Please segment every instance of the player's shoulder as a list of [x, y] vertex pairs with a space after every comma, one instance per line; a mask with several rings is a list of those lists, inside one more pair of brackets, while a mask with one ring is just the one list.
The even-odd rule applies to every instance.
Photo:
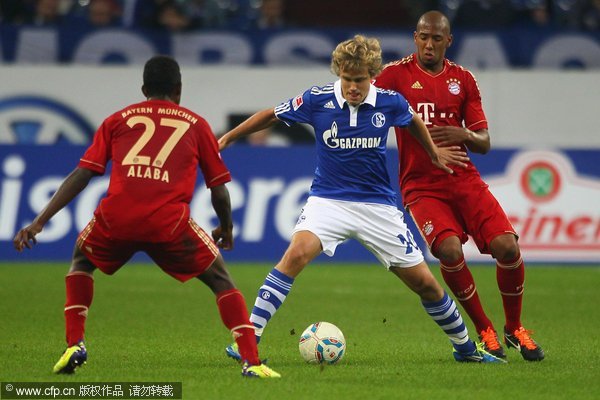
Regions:
[[123, 121], [127, 120], [131, 115], [136, 115], [139, 110], [145, 107], [145, 102], [135, 102], [137, 103], [132, 103], [115, 111], [104, 119], [103, 124], [111, 126], [117, 125]]
[[323, 86], [313, 86], [309, 89], [309, 93], [311, 96], [320, 97], [330, 96], [330, 95], [334, 94], [334, 83], [330, 83]]
[[313, 86], [308, 90], [306, 92], [304, 96], [306, 102], [312, 107], [319, 107], [331, 101], [335, 97], [334, 84], [330, 83], [322, 86]]
[[449, 72], [453, 72], [456, 74], [466, 76], [464, 77], [475, 79], [474, 75], [470, 70], [463, 66], [457, 63], [447, 59], [445, 59], [446, 65], [447, 68]]
[[404, 70], [408, 68], [413, 64], [414, 60], [414, 54], [410, 55], [397, 60], [392, 61], [384, 65], [381, 73], [388, 73], [396, 71]]
[[374, 86], [378, 95], [380, 95], [384, 97], [398, 97], [396, 96], [403, 97], [397, 91], [389, 89], [383, 89], [379, 87], [375, 86]]
[[393, 90], [378, 88], [380, 87], [375, 87], [377, 94], [377, 107], [385, 109], [385, 108], [389, 108], [395, 110], [401, 110], [404, 105], [408, 104], [406, 100], [401, 93], [397, 92]]
[[414, 54], [410, 55], [397, 60], [392, 61], [384, 65], [383, 68], [384, 70], [388, 68], [392, 69], [408, 67], [406, 66], [410, 65], [414, 60]]

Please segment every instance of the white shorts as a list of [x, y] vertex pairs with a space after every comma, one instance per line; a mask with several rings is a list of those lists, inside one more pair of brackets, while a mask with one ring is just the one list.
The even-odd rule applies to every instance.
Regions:
[[324, 254], [333, 256], [338, 245], [348, 239], [356, 239], [375, 256], [386, 268], [395, 267], [412, 267], [422, 262], [424, 258], [412, 235], [404, 221], [402, 212], [395, 207], [387, 205], [335, 200], [311, 196], [303, 208], [293, 232], [310, 231], [320, 239]]

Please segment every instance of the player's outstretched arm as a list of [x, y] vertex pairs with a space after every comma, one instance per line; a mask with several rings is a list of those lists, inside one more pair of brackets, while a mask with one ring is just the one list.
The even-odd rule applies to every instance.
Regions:
[[211, 188], [211, 202], [219, 220], [219, 226], [212, 231], [212, 236], [217, 246], [226, 250], [229, 250], [233, 248], [233, 236], [232, 232], [233, 226], [231, 214], [230, 196], [227, 187], [223, 184]]
[[437, 167], [442, 169], [449, 173], [453, 173], [452, 169], [447, 166], [451, 164], [459, 166], [466, 167], [466, 163], [469, 159], [460, 146], [454, 146], [439, 148], [434, 143], [425, 124], [417, 114], [414, 114], [411, 122], [408, 127], [409, 132], [418, 140], [430, 157], [432, 161]]
[[218, 139], [219, 146], [219, 150], [222, 150], [229, 146], [240, 138], [265, 129], [275, 124], [278, 120], [274, 112], [274, 108], [269, 108], [256, 113], [247, 119], [239, 125], [222, 136]]
[[85, 188], [91, 179], [96, 173], [90, 170], [82, 168], [75, 168], [64, 181], [41, 212], [37, 215], [32, 223], [19, 231], [13, 239], [14, 248], [20, 253], [25, 247], [31, 249], [33, 244], [37, 243], [35, 236], [40, 232], [48, 221], [58, 212], [63, 208]]

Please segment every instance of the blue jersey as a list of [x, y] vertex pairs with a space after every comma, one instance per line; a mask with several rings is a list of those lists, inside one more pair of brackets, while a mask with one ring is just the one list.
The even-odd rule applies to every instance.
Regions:
[[339, 200], [385, 204], [396, 206], [397, 196], [391, 185], [386, 165], [386, 146], [389, 128], [393, 126], [406, 127], [411, 121], [413, 112], [405, 98], [396, 92], [377, 88], [371, 84], [368, 94], [363, 103], [355, 107], [347, 103], [341, 92], [341, 81], [321, 87], [314, 87], [275, 108], [275, 115], [288, 125], [295, 123], [306, 123], [311, 125], [315, 131], [317, 158], [315, 174], [309, 195]]

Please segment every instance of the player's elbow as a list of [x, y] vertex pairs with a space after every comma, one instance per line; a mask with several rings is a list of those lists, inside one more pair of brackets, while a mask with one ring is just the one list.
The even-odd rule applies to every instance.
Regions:
[[479, 153], [483, 155], [487, 154], [490, 151], [491, 147], [489, 143], [485, 144], [487, 145], [482, 146], [478, 152]]

